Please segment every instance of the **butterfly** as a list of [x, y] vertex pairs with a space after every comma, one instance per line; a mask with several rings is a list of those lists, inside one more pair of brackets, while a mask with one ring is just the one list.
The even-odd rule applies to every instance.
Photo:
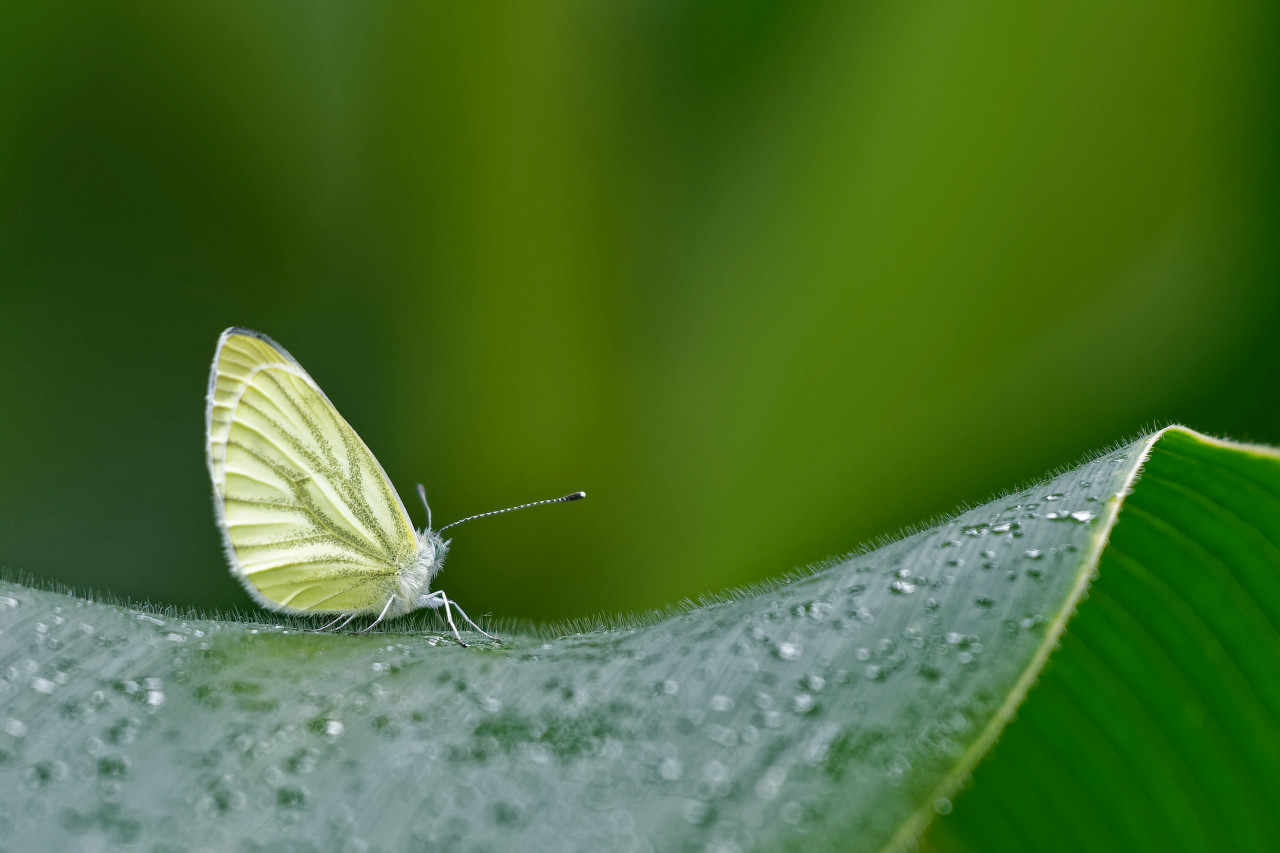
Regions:
[[344, 627], [361, 614], [378, 615], [365, 631], [384, 621], [423, 607], [442, 608], [458, 643], [465, 645], [452, 616], [454, 609], [470, 627], [494, 640], [439, 589], [430, 592], [430, 582], [440, 570], [451, 542], [441, 535], [444, 530], [465, 521], [539, 505], [579, 500], [584, 492], [475, 515], [433, 531], [423, 485], [417, 488], [428, 515], [428, 527], [416, 531], [402, 502], [376, 458], [300, 364], [280, 345], [260, 332], [233, 326], [220, 335], [211, 369], [206, 406], [207, 460], [215, 498], [215, 512], [232, 572], [258, 604], [272, 610], [296, 614], [335, 615], [321, 630]]

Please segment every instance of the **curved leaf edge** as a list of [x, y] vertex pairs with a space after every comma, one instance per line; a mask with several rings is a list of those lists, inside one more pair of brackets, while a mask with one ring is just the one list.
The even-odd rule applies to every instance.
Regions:
[[[951, 800], [967, 785], [977, 764], [987, 755], [1037, 682], [1052, 654], [1059, 646], [1070, 622], [1087, 596], [1091, 584], [1098, 576], [1098, 566], [1127, 498], [1138, 484], [1153, 450], [1162, 438], [1171, 432], [1181, 433], [1201, 442], [1241, 452], [1280, 459], [1280, 448], [1211, 436], [1179, 424], [1170, 424], [1129, 441], [1116, 442], [1105, 450], [1090, 454], [1078, 465], [1094, 461], [1120, 449], [1134, 447], [1138, 452], [1138, 457], [1126, 479], [1123, 488], [1107, 501], [1106, 511], [1077, 570], [1077, 574], [1068, 599], [1049, 625], [1036, 652], [997, 711], [974, 742], [967, 748], [953, 769], [935, 788], [916, 811], [881, 849], [881, 853], [893, 853], [917, 848], [937, 814], [933, 804], [941, 799]], [[1053, 477], [1077, 467], [1072, 465], [1056, 470]]]

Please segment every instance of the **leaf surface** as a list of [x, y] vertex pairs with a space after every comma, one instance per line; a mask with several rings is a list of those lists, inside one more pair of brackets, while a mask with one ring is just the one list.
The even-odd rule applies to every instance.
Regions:
[[[1173, 427], [934, 526], [788, 581], [648, 621], [561, 636], [510, 635], [503, 646], [458, 647], [412, 616], [370, 635], [312, 633], [300, 623], [221, 621], [139, 610], [6, 583], [0, 586], [0, 789], [6, 792], [0, 836], [20, 848], [395, 850], [897, 850], [924, 839], [934, 849], [1266, 849], [1280, 841], [1280, 678], [1280, 461], [1273, 450], [1225, 444]], [[1018, 720], [988, 755], [1021, 704]]]

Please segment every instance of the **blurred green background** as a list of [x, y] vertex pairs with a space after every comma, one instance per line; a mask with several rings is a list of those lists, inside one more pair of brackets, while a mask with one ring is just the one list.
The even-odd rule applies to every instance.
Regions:
[[531, 3], [7, 3], [0, 7], [0, 567], [143, 600], [204, 607], [252, 606], [227, 571], [214, 526], [203, 454], [203, 394], [217, 333], [232, 323], [261, 329], [292, 350], [377, 455], [412, 509], [412, 484], [426, 482], [437, 521], [585, 488], [590, 500], [460, 527], [441, 584], [471, 612], [540, 619], [647, 608], [782, 573], [1045, 472], [1156, 420], [1280, 443], [1280, 72], [1276, 5], [1264, 2], [1026, 4], [1011, 2], [583, 2]]

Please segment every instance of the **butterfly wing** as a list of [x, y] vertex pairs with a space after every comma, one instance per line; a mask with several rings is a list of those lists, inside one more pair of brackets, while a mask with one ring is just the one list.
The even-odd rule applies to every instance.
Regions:
[[319, 613], [380, 611], [397, 589], [401, 573], [412, 565], [420, 547], [406, 510], [377, 460], [301, 366], [280, 346], [260, 332], [232, 327], [221, 336], [212, 366], [207, 401], [207, 457], [215, 494], [215, 505], [232, 570], [258, 602], [273, 610]]

